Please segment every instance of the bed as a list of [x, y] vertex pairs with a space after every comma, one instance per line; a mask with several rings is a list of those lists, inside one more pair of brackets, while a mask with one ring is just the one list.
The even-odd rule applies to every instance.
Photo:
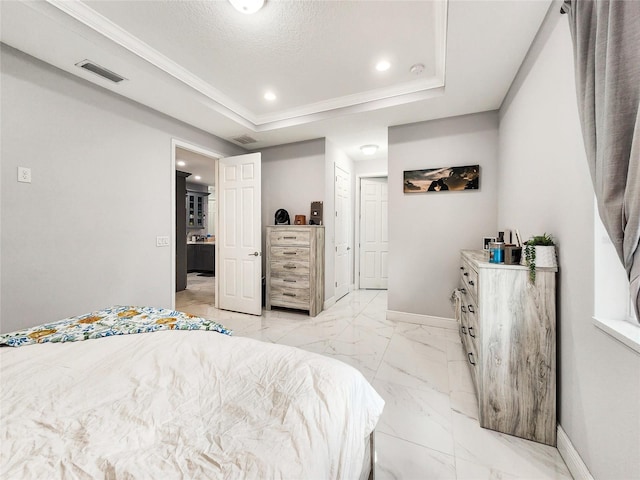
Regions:
[[357, 370], [336, 360], [291, 347], [231, 336], [220, 324], [170, 310], [126, 306], [112, 308], [0, 336], [0, 436], [0, 478], [47, 478], [82, 479], [86, 478], [293, 479], [367, 479], [371, 464], [367, 449], [384, 402]]

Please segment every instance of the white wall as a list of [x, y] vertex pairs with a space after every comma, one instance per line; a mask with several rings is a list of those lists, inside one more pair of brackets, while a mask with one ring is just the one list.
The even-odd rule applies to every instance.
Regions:
[[[2, 248], [0, 260], [2, 267], [0, 331], [5, 332], [116, 304], [136, 304], [170, 307], [172, 297], [171, 248], [156, 248], [156, 235], [170, 235], [173, 224], [171, 182], [175, 174], [171, 167], [171, 138], [177, 138], [229, 155], [243, 152], [240, 148], [105, 90], [3, 45], [1, 52], [1, 135], [2, 181], [1, 198]], [[31, 184], [17, 183], [17, 166], [31, 167], [33, 179]]]
[[[450, 295], [459, 282], [459, 250], [482, 248], [482, 236], [496, 235], [497, 189], [498, 112], [488, 112], [389, 128], [388, 184], [389, 188], [389, 275], [388, 310], [451, 318], [453, 313], [449, 300]], [[480, 189], [457, 192], [432, 192], [413, 194], [403, 194], [403, 171], [409, 170], [480, 164]]]
[[386, 176], [388, 169], [388, 162], [386, 158], [379, 158], [381, 159], [354, 161], [354, 172], [356, 176], [366, 176], [372, 174]]
[[545, 232], [552, 233], [557, 240], [559, 253], [558, 296], [558, 375], [559, 422], [596, 480], [640, 478], [640, 356], [592, 325], [594, 289], [593, 210], [593, 195], [578, 121], [571, 41], [566, 18], [561, 16], [554, 4], [501, 110], [500, 124], [499, 203], [498, 224], [518, 226], [524, 237]]

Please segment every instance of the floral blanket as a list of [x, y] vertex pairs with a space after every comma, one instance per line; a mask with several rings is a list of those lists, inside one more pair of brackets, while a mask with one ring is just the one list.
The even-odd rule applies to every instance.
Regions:
[[41, 325], [28, 329], [0, 335], [0, 346], [9, 346], [16, 347], [37, 343], [78, 341], [109, 336], [151, 332], [162, 330], [210, 330], [231, 336], [232, 332], [219, 323], [185, 313], [161, 308], [126, 306], [115, 306], [110, 308]]

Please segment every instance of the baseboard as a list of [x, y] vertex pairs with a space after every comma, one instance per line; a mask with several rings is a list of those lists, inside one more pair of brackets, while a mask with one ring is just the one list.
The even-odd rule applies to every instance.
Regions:
[[417, 314], [387, 310], [386, 315], [386, 319], [394, 321], [399, 321], [416, 324], [449, 329], [456, 331], [458, 330], [458, 324], [455, 319]]
[[557, 430], [557, 448], [560, 454], [568, 468], [571, 474], [575, 480], [594, 480], [594, 478], [583, 461], [566, 433], [558, 423]]
[[323, 305], [323, 310], [326, 310], [332, 306], [336, 303], [335, 296], [333, 296], [328, 299], [326, 299]]

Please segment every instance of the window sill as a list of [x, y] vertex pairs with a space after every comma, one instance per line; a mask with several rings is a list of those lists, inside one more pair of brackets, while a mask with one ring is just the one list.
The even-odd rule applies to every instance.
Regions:
[[633, 325], [629, 322], [621, 320], [600, 319], [593, 316], [593, 324], [604, 332], [625, 345], [640, 355], [640, 326]]

